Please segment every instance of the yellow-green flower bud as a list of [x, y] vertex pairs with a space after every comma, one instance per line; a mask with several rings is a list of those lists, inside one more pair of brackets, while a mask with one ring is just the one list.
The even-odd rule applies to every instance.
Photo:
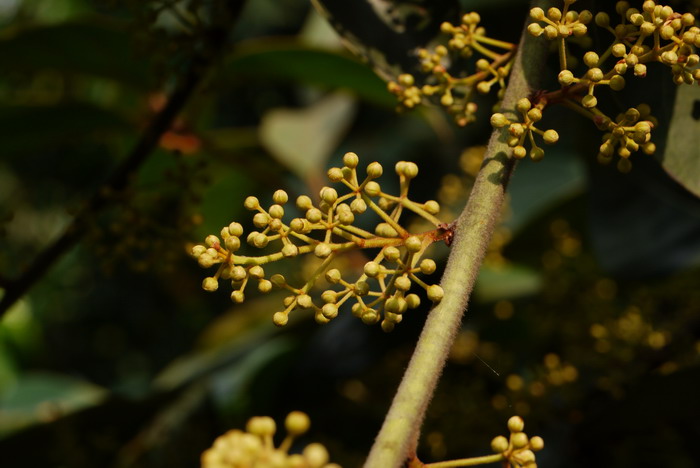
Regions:
[[275, 191], [272, 198], [273, 198], [273, 202], [280, 205], [287, 203], [288, 199], [288, 194], [283, 190], [279, 190]]
[[506, 125], [510, 124], [510, 122], [503, 114], [499, 113], [494, 113], [491, 117], [490, 121], [491, 125], [495, 128], [501, 128], [505, 126]]
[[339, 222], [345, 225], [351, 225], [354, 221], [354, 216], [352, 212], [348, 209], [348, 210], [339, 211], [337, 217]]
[[582, 98], [581, 102], [584, 107], [588, 108], [592, 108], [596, 106], [597, 104], [597, 99], [595, 96], [591, 95], [587, 95]]
[[416, 294], [410, 294], [405, 297], [406, 303], [408, 308], [413, 309], [419, 307], [420, 303], [420, 299], [418, 295]]
[[610, 80], [609, 87], [615, 91], [619, 91], [623, 89], [625, 85], [625, 81], [623, 77], [619, 75], [614, 75]]
[[281, 219], [284, 215], [284, 209], [281, 205], [277, 204], [275, 204], [270, 207], [268, 211], [270, 216], [273, 218], [277, 219]]
[[325, 303], [336, 303], [337, 301], [337, 294], [335, 291], [331, 290], [326, 290], [321, 294], [321, 298], [324, 302]]
[[252, 434], [258, 435], [259, 437], [273, 436], [276, 430], [276, 425], [273, 419], [269, 417], [252, 417], [248, 422], [246, 426], [246, 431]]
[[315, 320], [317, 324], [322, 325], [326, 324], [330, 322], [330, 319], [326, 318], [322, 313], [318, 312], [316, 312], [314, 316], [314, 320]]
[[286, 257], [294, 257], [298, 255], [299, 251], [298, 247], [295, 245], [290, 243], [285, 245], [284, 245], [281, 251], [282, 255]]
[[557, 142], [559, 138], [558, 132], [552, 129], [545, 131], [543, 135], [543, 139], [546, 144], [553, 144]]
[[297, 197], [296, 203], [297, 207], [302, 210], [307, 211], [313, 207], [313, 205], [312, 201], [309, 196], [304, 195]]
[[531, 18], [532, 18], [539, 21], [543, 20], [545, 17], [544, 9], [537, 7], [530, 9], [530, 14]]
[[286, 285], [286, 281], [283, 275], [279, 274], [274, 274], [270, 279], [270, 280], [275, 286], [280, 287], [280, 288], [285, 286]]
[[385, 248], [384, 248], [383, 252], [386, 259], [390, 261], [394, 262], [399, 259], [400, 255], [400, 251], [395, 247], [394, 246], [390, 246]]
[[523, 419], [519, 416], [512, 416], [508, 421], [507, 426], [508, 424], [508, 428], [511, 433], [518, 433], [523, 431], [524, 429], [524, 423]]
[[554, 7], [548, 9], [547, 13], [547, 17], [551, 20], [555, 22], [558, 22], [562, 17], [562, 12], [558, 8]]
[[539, 451], [543, 449], [544, 447], [544, 442], [542, 438], [538, 436], [536, 436], [531, 438], [529, 442], [531, 451]]
[[343, 180], [344, 176], [343, 171], [339, 168], [335, 167], [328, 170], [327, 175], [330, 180], [334, 182], [338, 182], [342, 180]]
[[413, 252], [418, 252], [422, 247], [422, 241], [419, 237], [415, 236], [411, 236], [406, 239], [405, 244], [406, 247], [408, 251]]
[[366, 296], [369, 292], [370, 288], [368, 283], [365, 281], [357, 281], [354, 286], [354, 291], [356, 295], [361, 296]]
[[428, 200], [430, 201], [426, 201], [423, 205], [424, 210], [431, 214], [435, 215], [435, 214], [439, 213], [440, 209], [440, 206], [437, 201], [433, 200]]
[[231, 293], [231, 297], [232, 301], [236, 303], [240, 303], [244, 302], [245, 298], [244, 294], [242, 291], [236, 290]]
[[309, 222], [314, 223], [318, 223], [323, 218], [323, 214], [322, 213], [319, 209], [315, 208], [310, 208], [306, 213], [306, 218]]
[[225, 245], [226, 249], [230, 252], [234, 252], [238, 250], [240, 247], [240, 240], [238, 237], [230, 236], [225, 241]]
[[427, 292], [428, 299], [432, 301], [433, 303], [437, 303], [441, 301], [444, 296], [444, 292], [442, 287], [438, 285], [432, 285], [428, 287]]
[[327, 303], [322, 307], [321, 311], [322, 315], [328, 319], [332, 319], [336, 317], [338, 314], [338, 308], [335, 304], [331, 303]]
[[491, 448], [494, 453], [502, 453], [509, 449], [509, 443], [507, 439], [503, 436], [496, 436], [491, 442]]
[[327, 271], [325, 275], [326, 280], [330, 283], [335, 284], [337, 284], [341, 279], [341, 274], [339, 270], [337, 269], [332, 269], [328, 271]]
[[551, 25], [547, 25], [544, 29], [544, 34], [547, 39], [552, 40], [556, 38], [559, 34], [559, 33], [558, 29]]
[[242, 266], [236, 266], [231, 269], [231, 278], [234, 282], [238, 282], [242, 281], [246, 278], [248, 273], [247, 272]]
[[220, 240], [217, 236], [213, 235], [208, 235], [205, 239], [205, 244], [209, 247], [213, 247], [220, 244]]
[[331, 187], [323, 187], [320, 192], [320, 198], [331, 206], [337, 200], [338, 196], [337, 191]]
[[527, 117], [533, 122], [538, 122], [542, 117], [542, 113], [540, 109], [538, 108], [531, 108], [527, 113]]
[[307, 432], [310, 426], [310, 421], [309, 417], [305, 413], [298, 411], [293, 412], [289, 413], [285, 420], [285, 427], [288, 434], [292, 436], [297, 436]]
[[203, 245], [196, 245], [192, 248], [191, 253], [191, 255], [196, 258], [202, 254], [208, 249]]
[[511, 435], [511, 441], [514, 448], [519, 449], [523, 448], [527, 446], [529, 441], [527, 435], [523, 432], [516, 432]]
[[353, 200], [350, 205], [351, 211], [358, 214], [361, 214], [365, 212], [367, 208], [365, 201], [359, 198], [358, 198], [354, 200]]
[[431, 274], [435, 272], [436, 270], [436, 264], [434, 260], [427, 258], [421, 261], [419, 266], [422, 273], [428, 275], [426, 274]]
[[598, 54], [592, 51], [589, 51], [584, 54], [583, 60], [586, 65], [587, 66], [591, 68], [597, 66], [599, 61], [599, 57]]
[[378, 196], [381, 192], [381, 188], [380, 186], [377, 182], [371, 181], [365, 185], [364, 190], [367, 195], [372, 197], [374, 196]]
[[513, 148], [513, 155], [515, 158], [520, 159], [524, 158], [527, 154], [525, 147], [521, 145], [518, 145]]
[[260, 279], [264, 278], [265, 273], [263, 267], [259, 266], [260, 265], [256, 265], [251, 267], [248, 271], [249, 275], [253, 278]]
[[603, 12], [600, 12], [595, 15], [595, 23], [600, 27], [608, 27], [610, 23], [610, 19], [608, 14]]
[[535, 23], [532, 23], [528, 25], [527, 29], [528, 33], [534, 37], [539, 37], [544, 31], [544, 30], [539, 24]]
[[542, 160], [544, 156], [544, 150], [539, 147], [535, 147], [531, 149], [530, 153], [530, 157], [532, 161], [538, 162]]
[[589, 80], [595, 83], [599, 82], [604, 79], [604, 74], [600, 68], [590, 68], [586, 75]]
[[364, 273], [365, 274], [369, 277], [373, 278], [377, 276], [380, 272], [380, 265], [374, 261], [370, 261], [365, 264], [363, 269]]
[[253, 239], [253, 245], [258, 248], [263, 248], [267, 246], [269, 242], [269, 239], [267, 235], [260, 233], [258, 233]]
[[314, 255], [315, 255], [320, 258], [326, 258], [332, 253], [332, 249], [330, 245], [324, 242], [320, 242], [322, 243], [317, 244], [315, 248], [314, 249]]
[[381, 165], [377, 162], [372, 162], [374, 163], [369, 164], [367, 168], [367, 176], [373, 179], [377, 178], [381, 176], [383, 172], [383, 169]]
[[526, 114], [528, 110], [533, 106], [528, 98], [522, 98], [517, 101], [516, 105], [516, 109], [523, 114]]
[[288, 322], [288, 315], [283, 312], [276, 312], [273, 316], [273, 323], [278, 326], [283, 326], [287, 324]]
[[263, 279], [258, 282], [258, 290], [262, 293], [266, 293], [270, 292], [272, 288], [272, 284], [269, 280]]
[[203, 280], [202, 284], [202, 288], [206, 291], [212, 292], [217, 290], [218, 288], [218, 280], [213, 277], [208, 277]]
[[312, 443], [305, 447], [303, 451], [303, 455], [307, 462], [309, 468], [320, 468], [327, 464], [329, 459], [329, 455], [326, 449], [322, 444], [318, 443]]
[[356, 153], [352, 152], [349, 152], [344, 155], [343, 160], [344, 165], [349, 168], [352, 169], [356, 168], [359, 163], [359, 158]]
[[253, 196], [250, 196], [245, 199], [244, 203], [244, 207], [249, 210], [255, 210], [259, 208], [260, 206], [259, 202], [257, 198]]
[[270, 220], [270, 216], [266, 213], [256, 213], [253, 218], [253, 223], [256, 227], [260, 228], [264, 228], [269, 224]]
[[203, 253], [197, 258], [198, 262], [199, 265], [204, 268], [208, 268], [214, 265], [216, 261], [216, 258], [212, 256], [207, 253]]
[[306, 294], [300, 294], [297, 298], [297, 304], [301, 307], [307, 309], [312, 307], [313, 306], [313, 302], [310, 296]]
[[411, 287], [411, 280], [406, 276], [401, 276], [395, 279], [395, 287], [400, 291], [408, 291]]
[[399, 83], [403, 86], [408, 87], [413, 86], [415, 81], [413, 76], [409, 74], [400, 74], [398, 78]]

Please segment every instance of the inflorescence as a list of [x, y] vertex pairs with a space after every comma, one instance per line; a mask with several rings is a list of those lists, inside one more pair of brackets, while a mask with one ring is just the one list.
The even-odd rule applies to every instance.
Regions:
[[[505, 80], [512, 67], [516, 45], [511, 43], [487, 37], [485, 29], [479, 25], [481, 19], [478, 13], [473, 12], [463, 15], [460, 25], [455, 25], [445, 22], [441, 25], [441, 31], [450, 37], [446, 45], [439, 45], [432, 51], [425, 49], [418, 50], [421, 63], [421, 71], [427, 75], [422, 86], [418, 87], [414, 76], [409, 74], [401, 74], [396, 82], [388, 82], [388, 90], [399, 98], [400, 108], [411, 109], [422, 103], [425, 98], [438, 97], [440, 102], [454, 117], [458, 125], [464, 126], [476, 119], [477, 104], [473, 100], [477, 92], [481, 94], [488, 94], [494, 86], [498, 89], [498, 99], [502, 98], [505, 87]], [[476, 52], [480, 57], [475, 64], [476, 70], [467, 76], [455, 75], [449, 71], [451, 58], [472, 58]]]
[[[401, 161], [394, 166], [400, 180], [400, 193], [397, 197], [384, 192], [377, 180], [384, 171], [377, 161], [367, 165], [365, 180], [358, 179], [358, 155], [348, 152], [343, 159], [344, 166], [331, 168], [327, 175], [332, 182], [343, 184], [350, 191], [342, 196], [331, 186], [322, 187], [317, 205], [306, 195], [297, 198], [296, 207], [304, 215], [284, 222], [288, 193], [280, 189], [273, 194], [273, 204], [266, 209], [256, 197], [247, 197], [244, 207], [254, 212], [253, 223], [257, 229], [244, 237], [251, 246], [263, 249], [275, 246], [274, 252], [258, 256], [236, 255], [242, 244], [243, 226], [235, 221], [221, 230], [220, 236], [208, 235], [204, 243], [193, 247], [192, 254], [203, 268], [218, 267], [214, 275], [203, 280], [203, 290], [217, 291], [220, 279], [230, 281], [234, 289], [230, 296], [236, 304], [244, 301], [246, 287], [255, 282], [260, 292], [267, 293], [275, 287], [287, 290], [290, 294], [284, 300], [284, 309], [273, 314], [273, 322], [280, 326], [287, 324], [289, 313], [296, 309], [312, 309], [317, 322], [326, 323], [338, 315], [339, 309], [345, 302], [354, 301], [351, 312], [368, 325], [380, 322], [384, 331], [391, 331], [406, 310], [418, 308], [421, 298], [410, 291], [414, 283], [425, 289], [428, 299], [437, 304], [442, 298], [443, 290], [438, 284], [426, 284], [418, 275], [429, 275], [437, 269], [435, 261], [424, 256], [426, 250], [434, 241], [449, 240], [452, 230], [435, 216], [441, 208], [435, 200], [419, 203], [408, 198], [409, 183], [419, 174], [416, 163]], [[282, 274], [274, 274], [268, 278], [263, 265], [276, 261], [312, 253], [321, 263], [301, 287], [293, 287]], [[333, 262], [343, 252], [357, 249], [379, 249], [378, 253], [364, 265], [363, 272], [354, 282], [347, 280]], [[419, 233], [411, 233], [400, 224], [399, 219], [406, 210], [418, 215], [434, 225], [435, 229]], [[372, 233], [355, 225], [356, 217], [366, 212], [375, 213], [381, 219]], [[329, 286], [320, 296], [320, 303], [309, 295], [312, 287], [324, 279]]]
[[[675, 12], [670, 6], [661, 5], [652, 0], [644, 1], [641, 9], [633, 8], [628, 1], [617, 1], [615, 9], [622, 19], [615, 25], [606, 12], [595, 14], [587, 10], [575, 11], [570, 8], [577, 0], [564, 0], [562, 8], [532, 8], [529, 13], [533, 21], [527, 29], [532, 36], [543, 37], [556, 43], [559, 53], [560, 71], [557, 78], [561, 88], [553, 91], [540, 91], [519, 101], [517, 109], [500, 111], [492, 116], [491, 123], [496, 128], [507, 127], [513, 157], [521, 158], [528, 154], [534, 160], [541, 160], [545, 151], [534, 142], [533, 133], [541, 135], [547, 144], [558, 140], [555, 130], [540, 131], [533, 126], [550, 104], [562, 104], [591, 120], [604, 134], [598, 157], [600, 163], [609, 163], [615, 154], [619, 157], [617, 167], [625, 173], [631, 169], [630, 155], [638, 150], [650, 155], [657, 149], [651, 141], [651, 132], [657, 123], [646, 104], [641, 104], [613, 119], [599, 109], [599, 89], [608, 88], [616, 92], [623, 89], [629, 76], [645, 77], [649, 63], [656, 62], [669, 67], [675, 84], [696, 84], [700, 82], [700, 56], [696, 53], [700, 43], [700, 31], [692, 14]], [[475, 93], [488, 93], [494, 85], [499, 88], [498, 99], [502, 98], [506, 80], [512, 66], [516, 45], [486, 37], [478, 13], [467, 13], [458, 25], [444, 23], [440, 29], [448, 36], [443, 45], [418, 52], [425, 77], [421, 78], [407, 74], [400, 75], [396, 82], [389, 82], [388, 89], [398, 97], [401, 108], [412, 108], [424, 102], [426, 97], [437, 96], [440, 102], [455, 118], [459, 125], [465, 125], [474, 120], [477, 108], [473, 100]], [[567, 44], [574, 40], [580, 45], [590, 44], [589, 28], [593, 23], [612, 34], [612, 43], [600, 54], [590, 49], [583, 54], [583, 69], [577, 72], [572, 65]], [[450, 68], [458, 68], [453, 57], [469, 58], [479, 53], [473, 74], [462, 76]], [[420, 86], [415, 83], [422, 80], [425, 84]]]
[[289, 451], [295, 438], [307, 432], [310, 426], [310, 419], [304, 412], [294, 411], [287, 416], [285, 420], [286, 437], [279, 446], [275, 447], [273, 437], [276, 431], [275, 421], [269, 417], [253, 417], [248, 421], [245, 432], [237, 429], [231, 430], [217, 438], [212, 446], [201, 454], [201, 468], [342, 468], [338, 465], [329, 461], [329, 455], [327, 450], [322, 444], [316, 443], [309, 444], [298, 454], [290, 454]]

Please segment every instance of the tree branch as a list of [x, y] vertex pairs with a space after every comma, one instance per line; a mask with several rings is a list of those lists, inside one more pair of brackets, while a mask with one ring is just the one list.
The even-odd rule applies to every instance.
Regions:
[[4, 287], [5, 291], [0, 303], [0, 319], [14, 303], [28, 292], [31, 287], [43, 277], [53, 264], [72, 248], [84, 235], [89, 222], [101, 210], [112, 203], [113, 199], [106, 194], [122, 191], [128, 184], [130, 180], [156, 148], [162, 134], [172, 126], [173, 122], [192, 96], [206, 75], [211, 64], [218, 58], [226, 43], [227, 29], [244, 4], [244, 0], [235, 0], [226, 6], [227, 10], [218, 17], [222, 21], [207, 31], [200, 53], [192, 58], [187, 68], [173, 91], [170, 95], [164, 108], [154, 116], [129, 154], [117, 167], [106, 182], [88, 200], [63, 233], [39, 254], [23, 273], [17, 279], [6, 279]]
[[[365, 464], [365, 468], [399, 468], [415, 451], [424, 416], [437, 384], [475, 283], [479, 269], [499, 218], [507, 186], [516, 162], [510, 155], [511, 150], [503, 140], [503, 131], [497, 130], [492, 133], [481, 168], [466, 207], [458, 219], [454, 241], [441, 284], [445, 293], [443, 301], [430, 312], [411, 360], [378, 436]], [[507, 113], [514, 110], [517, 100], [530, 95], [543, 66], [548, 44], [544, 41], [538, 41], [524, 32], [518, 47], [518, 53], [502, 105], [503, 110]]]

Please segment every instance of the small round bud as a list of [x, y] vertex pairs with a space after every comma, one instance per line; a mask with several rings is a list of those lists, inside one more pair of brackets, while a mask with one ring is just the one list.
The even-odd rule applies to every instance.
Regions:
[[299, 209], [307, 211], [313, 207], [313, 205], [312, 201], [309, 196], [304, 195], [297, 197], [296, 204]]
[[359, 198], [354, 200], [350, 203], [350, 208], [352, 212], [359, 214], [361, 214], [365, 212], [367, 208], [365, 201]]
[[547, 39], [552, 40], [556, 38], [559, 34], [559, 33], [558, 29], [551, 25], [547, 25], [544, 29], [544, 34]]
[[509, 449], [509, 443], [507, 439], [503, 436], [496, 436], [491, 442], [491, 448], [494, 453], [502, 453]]
[[293, 412], [289, 413], [285, 420], [285, 427], [288, 434], [293, 436], [297, 436], [307, 432], [310, 426], [310, 421], [309, 417], [305, 413], [298, 411]]
[[253, 278], [260, 279], [264, 278], [265, 274], [263, 267], [262, 267], [258, 265], [254, 265], [256, 266], [252, 266], [248, 271], [248, 274]]
[[544, 31], [544, 30], [539, 24], [535, 23], [532, 23], [528, 25], [527, 29], [528, 33], [534, 37], [539, 37]]
[[337, 295], [335, 291], [331, 290], [326, 290], [321, 294], [321, 298], [324, 302], [325, 303], [335, 303], [337, 300]]
[[596, 67], [599, 61], [599, 58], [598, 54], [592, 51], [589, 51], [584, 54], [583, 60], [587, 67]]
[[344, 176], [343, 171], [339, 168], [335, 167], [328, 170], [327, 175], [330, 180], [334, 182], [338, 182], [342, 180], [343, 180]]
[[581, 102], [584, 107], [588, 108], [592, 108], [596, 106], [597, 104], [597, 99], [595, 96], [591, 95], [587, 95], [582, 98]]
[[413, 76], [410, 74], [402, 74], [398, 76], [398, 80], [401, 85], [405, 87], [409, 87], [414, 85], [415, 81]]
[[260, 233], [258, 233], [253, 239], [253, 245], [258, 248], [263, 248], [267, 246], [269, 242], [269, 239], [267, 235]]
[[278, 326], [283, 326], [287, 324], [288, 322], [288, 315], [283, 312], [276, 312], [273, 316], [273, 323]]
[[371, 181], [365, 184], [364, 190], [366, 194], [372, 197], [377, 196], [381, 193], [381, 188], [380, 186], [377, 182]]
[[418, 295], [416, 294], [410, 294], [405, 297], [406, 303], [408, 308], [413, 309], [419, 307], [420, 303], [420, 299]]
[[526, 156], [527, 152], [524, 146], [520, 145], [518, 145], [513, 148], [513, 156], [518, 159], [522, 159]]
[[405, 276], [401, 276], [395, 279], [395, 287], [400, 291], [408, 291], [411, 287], [411, 282], [409, 278]]
[[438, 285], [432, 285], [428, 287], [427, 292], [428, 299], [435, 303], [440, 302], [444, 296], [444, 292], [442, 287]]
[[321, 312], [323, 316], [327, 318], [327, 319], [331, 319], [335, 318], [338, 314], [338, 306], [332, 303], [326, 303], [322, 308]]
[[320, 198], [331, 206], [337, 200], [338, 194], [336, 190], [331, 187], [323, 187], [320, 192]]
[[600, 68], [591, 68], [586, 74], [587, 78], [591, 81], [595, 83], [599, 82], [599, 81], [603, 80], [604, 76], [604, 74]]
[[244, 207], [249, 210], [255, 210], [259, 208], [260, 206], [259, 202], [257, 198], [253, 196], [250, 196], [245, 199], [244, 203]]
[[434, 215], [440, 212], [440, 206], [437, 201], [432, 200], [428, 200], [430, 201], [425, 202], [423, 206], [423, 207], [429, 214], [433, 214]]
[[322, 213], [319, 209], [315, 208], [310, 208], [306, 213], [306, 218], [309, 222], [314, 223], [318, 223], [323, 218], [323, 214]]
[[314, 255], [315, 255], [320, 258], [326, 258], [332, 253], [332, 249], [330, 245], [324, 242], [320, 242], [322, 243], [317, 244], [315, 248], [314, 249]]
[[543, 139], [546, 144], [553, 144], [557, 142], [559, 138], [558, 132], [552, 129], [545, 131], [543, 135]]
[[355, 218], [352, 212], [351, 212], [349, 208], [346, 210], [338, 211], [337, 218], [340, 223], [346, 225], [351, 225], [354, 221]]
[[268, 211], [271, 217], [277, 219], [281, 219], [284, 215], [284, 209], [281, 205], [277, 204], [275, 204], [270, 207]]
[[552, 21], [557, 22], [562, 19], [562, 12], [558, 8], [554, 7], [548, 9], [547, 13], [547, 17], [552, 20]]
[[272, 284], [269, 280], [263, 279], [259, 281], [258, 286], [258, 290], [262, 293], [266, 293], [270, 292], [272, 288]]
[[513, 445], [514, 448], [519, 449], [526, 447], [529, 441], [527, 435], [523, 432], [516, 432], [511, 435], [511, 441]]
[[275, 191], [272, 198], [274, 203], [281, 205], [287, 203], [288, 199], [288, 194], [283, 190], [278, 190], [276, 191]]
[[567, 86], [571, 84], [575, 81], [575, 78], [572, 72], [568, 70], [564, 70], [559, 73], [558, 78], [559, 83], [564, 86]]
[[422, 247], [422, 241], [419, 237], [415, 236], [411, 236], [406, 239], [405, 244], [406, 247], [408, 251], [413, 252], [418, 252]]
[[420, 263], [420, 269], [423, 274], [431, 274], [436, 271], [436, 264], [434, 260], [426, 258], [427, 259], [423, 259]]
[[519, 416], [514, 416], [510, 418], [509, 417], [508, 424], [507, 422], [509, 431], [513, 433], [522, 432], [524, 429], [524, 423], [523, 419]]
[[375, 234], [381, 237], [393, 238], [398, 236], [396, 229], [387, 223], [379, 223], [375, 228]]
[[371, 262], [367, 262], [364, 266], [364, 273], [369, 277], [373, 278], [377, 276], [380, 272], [380, 266], [377, 262], [369, 261]]
[[313, 302], [310, 296], [306, 294], [300, 294], [297, 298], [297, 304], [302, 308], [307, 309], [312, 307], [313, 306]]
[[388, 247], [387, 247], [383, 250], [385, 258], [390, 261], [394, 261], [398, 260], [400, 256], [400, 252], [396, 247], [390, 246]]
[[531, 108], [527, 113], [527, 117], [533, 122], [538, 122], [542, 117], [542, 113], [540, 109], [538, 108]]
[[284, 246], [281, 251], [282, 255], [286, 257], [294, 257], [298, 255], [299, 251], [298, 247], [295, 245], [290, 243], [285, 245]]
[[209, 247], [213, 247], [220, 244], [220, 240], [217, 236], [213, 235], [208, 235], [205, 239], [205, 244]]
[[543, 449], [544, 447], [544, 442], [542, 438], [538, 436], [536, 436], [531, 438], [529, 442], [531, 451], [539, 451]]
[[236, 222], [232, 222], [228, 227], [228, 230], [231, 236], [239, 237], [243, 234], [243, 230], [242, 225]]
[[623, 43], [617, 43], [613, 45], [611, 50], [613, 55], [616, 57], [624, 57], [627, 53], [625, 44]]
[[203, 254], [207, 249], [204, 245], [196, 245], [192, 248], [191, 253], [191, 255], [196, 258]]
[[608, 14], [603, 12], [600, 12], [595, 15], [595, 23], [600, 27], [608, 27], [610, 23], [610, 19]]
[[197, 259], [199, 265], [204, 268], [208, 268], [212, 266], [216, 263], [215, 261], [215, 257], [212, 256], [207, 253], [202, 253]]
[[354, 287], [354, 291], [356, 295], [361, 296], [366, 296], [369, 292], [370, 288], [368, 283], [365, 281], [359, 281], [355, 283]]
[[274, 434], [276, 430], [276, 425], [273, 419], [269, 417], [252, 417], [248, 422], [246, 426], [246, 431], [252, 434], [262, 437], [275, 435]]
[[286, 285], [286, 281], [283, 275], [279, 274], [274, 274], [270, 279], [270, 280], [275, 286], [280, 287], [280, 288], [285, 286]]
[[237, 237], [231, 236], [225, 239], [225, 245], [226, 249], [230, 252], [234, 252], [237, 251], [240, 247], [240, 239]]
[[339, 282], [341, 278], [341, 274], [339, 270], [337, 269], [332, 269], [328, 271], [327, 271], [325, 275], [326, 280], [330, 283], [335, 284]]
[[202, 284], [202, 288], [206, 291], [213, 292], [217, 290], [218, 288], [218, 280], [213, 277], [208, 277], [203, 280]]
[[533, 147], [530, 152], [530, 156], [531, 160], [537, 162], [541, 161], [544, 157], [544, 151], [542, 148], [538, 147]]
[[383, 169], [381, 165], [377, 162], [373, 162], [367, 166], [367, 176], [373, 179], [381, 176], [383, 172]]
[[320, 468], [327, 464], [329, 459], [329, 455], [326, 449], [322, 444], [318, 443], [312, 443], [305, 447], [303, 451], [303, 455], [306, 460], [309, 467], [312, 468]]
[[238, 290], [236, 290], [231, 293], [231, 297], [232, 301], [236, 303], [240, 303], [244, 302], [245, 297], [243, 292]]
[[243, 281], [248, 275], [248, 271], [247, 273], [246, 269], [241, 266], [236, 266], [231, 269], [231, 277], [232, 281], [236, 282]]
[[544, 10], [541, 8], [537, 7], [530, 9], [530, 17], [536, 20], [543, 20], [545, 16]]
[[500, 128], [505, 126], [506, 125], [510, 124], [510, 121], [502, 114], [500, 113], [496, 113], [492, 115], [490, 120], [491, 124], [494, 128]]
[[525, 98], [522, 98], [517, 101], [516, 105], [516, 109], [523, 114], [527, 113], [527, 112], [532, 106], [532, 105], [529, 99]]
[[615, 91], [619, 91], [623, 89], [625, 85], [625, 81], [623, 77], [619, 75], [614, 75], [610, 80], [609, 87]]

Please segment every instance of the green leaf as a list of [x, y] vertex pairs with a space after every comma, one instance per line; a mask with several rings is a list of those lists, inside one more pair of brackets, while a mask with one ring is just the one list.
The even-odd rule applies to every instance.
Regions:
[[56, 105], [44, 106], [20, 106], [0, 107], [0, 138], [5, 156], [11, 153], [25, 153], [48, 147], [52, 148], [61, 143], [76, 141], [84, 141], [87, 136], [110, 134], [126, 131], [132, 129], [132, 125], [122, 116], [112, 111], [86, 103], [61, 103]]
[[696, 196], [700, 197], [700, 87], [696, 86], [680, 85], [676, 93], [675, 102], [666, 142], [665, 150], [662, 156], [662, 165], [671, 177]]
[[0, 420], [0, 436], [4, 436], [26, 427], [48, 421], [85, 408], [96, 405], [103, 401], [107, 394], [106, 390], [88, 382], [64, 375], [37, 372], [24, 374], [12, 385], [8, 386], [0, 395], [0, 412], [3, 416]]
[[292, 80], [302, 83], [316, 85], [331, 89], [348, 89], [361, 98], [378, 105], [393, 108], [396, 100], [386, 89], [385, 83], [363, 64], [358, 61], [343, 54], [311, 47], [300, 44], [290, 44], [288, 40], [284, 42], [265, 40], [247, 42], [238, 48], [229, 58], [224, 68], [222, 80], [241, 82], [264, 79], [285, 80]]
[[272, 155], [301, 178], [306, 179], [310, 176], [320, 176], [330, 155], [335, 150], [348, 129], [354, 114], [355, 104], [354, 100], [346, 95], [339, 93], [327, 96], [305, 109], [275, 109], [269, 112], [263, 117], [260, 127], [261, 142]]
[[535, 270], [529, 268], [522, 265], [508, 264], [496, 266], [484, 265], [480, 270], [475, 287], [474, 293], [477, 300], [485, 302], [490, 302], [505, 299], [511, 299], [531, 295], [536, 293], [540, 290], [543, 280], [541, 274]]
[[30, 71], [55, 70], [63, 72], [85, 74], [111, 79], [142, 89], [150, 87], [148, 60], [136, 56], [132, 47], [130, 35], [118, 23], [93, 19], [32, 28], [28, 29], [6, 31], [0, 39], [0, 60], [6, 74], [8, 70]]

